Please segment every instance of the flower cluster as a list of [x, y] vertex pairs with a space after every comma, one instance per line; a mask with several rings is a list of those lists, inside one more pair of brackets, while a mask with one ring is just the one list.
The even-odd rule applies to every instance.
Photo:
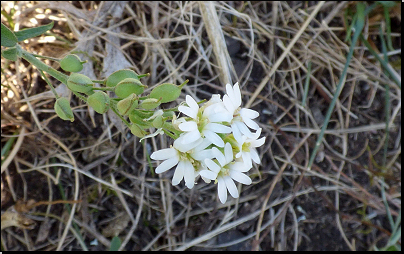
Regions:
[[172, 181], [172, 185], [178, 185], [183, 178], [188, 188], [192, 189], [199, 174], [207, 184], [212, 180], [218, 184], [218, 198], [223, 203], [227, 202], [227, 190], [233, 198], [238, 198], [239, 194], [234, 181], [248, 185], [253, 181], [245, 173], [252, 168], [252, 160], [259, 165], [260, 159], [256, 149], [264, 144], [265, 137], [259, 138], [261, 131], [257, 123], [252, 120], [259, 116], [259, 113], [251, 109], [241, 108], [241, 95], [238, 83], [233, 86], [226, 84], [226, 92], [222, 100], [218, 94], [212, 95], [212, 98], [201, 106], [190, 96], [186, 95], [186, 105], [179, 106], [178, 110], [186, 116], [173, 121], [173, 125], [182, 132], [170, 148], [155, 151], [150, 157], [155, 160], [165, 160], [155, 169], [156, 173], [163, 173], [176, 165], [175, 172]]

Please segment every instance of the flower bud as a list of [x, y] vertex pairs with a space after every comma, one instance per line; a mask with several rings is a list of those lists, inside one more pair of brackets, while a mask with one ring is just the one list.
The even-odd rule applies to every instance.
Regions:
[[133, 71], [134, 70], [126, 69], [122, 69], [124, 70], [120, 70], [116, 71], [109, 76], [106, 81], [106, 86], [109, 87], [113, 87], [117, 86], [118, 83], [127, 78], [131, 78], [138, 79], [138, 74]]
[[120, 114], [125, 115], [126, 115], [136, 108], [138, 104], [137, 95], [133, 93], [133, 94], [122, 100], [117, 103], [117, 108]]
[[141, 108], [146, 109], [153, 109], [157, 107], [161, 104], [161, 99], [150, 98], [146, 98], [148, 99], [143, 100], [140, 105]]
[[91, 79], [88, 77], [82, 74], [74, 73], [72, 73], [68, 79], [67, 82], [67, 87], [71, 90], [77, 92], [86, 93], [91, 91], [93, 87], [93, 83]]
[[97, 113], [102, 114], [108, 111], [109, 107], [110, 99], [108, 95], [104, 92], [100, 91], [98, 91], [88, 97], [87, 102]]
[[64, 120], [70, 120], [72, 123], [74, 120], [74, 116], [72, 110], [70, 106], [70, 103], [68, 99], [64, 97], [61, 97], [57, 99], [54, 106], [55, 111], [60, 118]]
[[118, 97], [122, 98], [126, 98], [127, 97], [133, 93], [139, 95], [143, 92], [145, 87], [148, 87], [144, 85], [137, 79], [131, 78], [126, 78], [118, 83], [115, 88], [115, 93]]
[[156, 87], [152, 90], [150, 94], [150, 98], [154, 98], [157, 99], [162, 98], [161, 103], [163, 103], [170, 102], [175, 100], [179, 97], [181, 93], [181, 89], [180, 87], [173, 84], [168, 83], [164, 83]]
[[70, 55], [66, 55], [60, 62], [60, 65], [63, 70], [70, 72], [78, 72], [82, 70], [83, 68], [83, 64], [86, 61], [82, 62], [80, 59], [77, 55], [73, 54], [68, 54]]
[[140, 138], [144, 137], [147, 133], [146, 131], [141, 128], [143, 127], [140, 127], [140, 126], [136, 124], [133, 124], [130, 126], [130, 130], [132, 134]]

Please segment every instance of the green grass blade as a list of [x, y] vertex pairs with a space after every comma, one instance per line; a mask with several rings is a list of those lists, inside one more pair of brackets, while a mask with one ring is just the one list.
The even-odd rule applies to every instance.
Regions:
[[401, 90], [401, 82], [392, 71], [388, 65], [373, 49], [368, 41], [364, 38], [362, 34], [361, 33], [360, 38], [361, 40], [368, 49], [371, 54], [379, 61], [384, 69], [389, 73], [393, 80], [399, 87]]
[[17, 137], [18, 131], [16, 131], [13, 133], [13, 137], [9, 138], [6, 143], [3, 148], [2, 146], [1, 153], [1, 164], [3, 164], [3, 156], [6, 156], [10, 150], [15, 141]]
[[310, 80], [311, 72], [311, 62], [309, 62], [308, 65], [307, 70], [307, 74], [305, 82], [304, 94], [302, 100], [302, 106], [305, 107], [306, 101], [308, 94]]
[[349, 51], [347, 57], [347, 61], [344, 68], [338, 85], [325, 117], [324, 123], [313, 150], [307, 168], [310, 170], [315, 158], [317, 152], [322, 142], [323, 136], [329, 122], [335, 105], [343, 86], [346, 76], [350, 61], [351, 61], [356, 43], [358, 39], [362, 32], [364, 26], [365, 18], [364, 13], [365, 9], [365, 5], [362, 3], [358, 3], [357, 8], [358, 18], [355, 25], [355, 32], [352, 39], [352, 43]]
[[387, 44], [388, 48], [390, 51], [394, 51], [394, 49], [392, 45], [391, 32], [391, 22], [389, 13], [389, 9], [385, 6], [384, 7], [384, 14], [386, 22], [386, 26]]

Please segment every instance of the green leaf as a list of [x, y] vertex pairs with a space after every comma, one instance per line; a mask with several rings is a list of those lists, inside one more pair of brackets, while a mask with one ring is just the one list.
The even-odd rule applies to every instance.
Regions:
[[17, 49], [14, 47], [12, 48], [11, 48], [4, 50], [1, 51], [1, 55], [5, 58], [13, 61], [16, 61], [18, 57], [17, 53]]
[[17, 38], [15, 34], [7, 27], [2, 23], [1, 24], [1, 46], [10, 47], [11, 47], [15, 46], [17, 42]]
[[119, 237], [115, 236], [116, 237], [113, 237], [112, 241], [111, 239], [110, 251], [118, 251], [118, 250], [121, 245], [121, 241]]
[[52, 22], [46, 25], [37, 27], [24, 29], [14, 33], [17, 36], [18, 42], [31, 38], [38, 36], [46, 32], [52, 28], [54, 24], [53, 20]]

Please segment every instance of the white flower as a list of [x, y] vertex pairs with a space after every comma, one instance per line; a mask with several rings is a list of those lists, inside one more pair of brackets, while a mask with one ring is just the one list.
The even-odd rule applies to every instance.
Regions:
[[180, 138], [176, 139], [172, 147], [153, 152], [150, 157], [155, 160], [165, 160], [155, 170], [156, 173], [159, 174], [164, 172], [177, 165], [172, 180], [172, 185], [178, 185], [183, 178], [185, 181], [185, 185], [190, 189], [194, 187], [195, 178], [199, 173], [199, 171], [206, 168], [206, 166], [202, 160], [209, 158], [214, 158], [211, 149], [203, 150], [207, 147], [212, 143], [207, 140], [199, 139], [196, 142], [188, 144], [182, 144], [182, 139], [184, 136], [183, 134]]
[[233, 115], [229, 113], [221, 99], [219, 94], [213, 94], [210, 100], [204, 104], [205, 110], [204, 108], [203, 114], [208, 117], [209, 121], [212, 122], [229, 122], [233, 119]]
[[[195, 175], [195, 170], [189, 157], [186, 153], [190, 150], [194, 148], [198, 143], [189, 144], [185, 145], [177, 141], [180, 139], [177, 139], [172, 147], [153, 152], [150, 157], [154, 160], [165, 160], [155, 170], [156, 173], [159, 174], [164, 172], [177, 165], [172, 180], [172, 184], [177, 185], [184, 178], [186, 186], [190, 189], [192, 189], [194, 185]], [[202, 139], [200, 139], [198, 144], [202, 143]]]
[[225, 203], [227, 199], [227, 189], [233, 198], [238, 198], [239, 196], [234, 180], [247, 185], [251, 184], [251, 179], [246, 175], [242, 172], [246, 172], [250, 169], [245, 166], [243, 162], [233, 162], [233, 152], [230, 143], [226, 143], [224, 150], [224, 155], [215, 147], [211, 149], [216, 158], [219, 163], [219, 165], [209, 158], [205, 159], [205, 163], [209, 170], [201, 170], [200, 175], [204, 178], [212, 180], [217, 180], [218, 186], [218, 193], [219, 199], [221, 203]]
[[256, 150], [256, 147], [260, 147], [261, 146], [265, 143], [265, 137], [258, 139], [261, 133], [262, 128], [259, 128], [257, 132], [255, 134], [254, 133], [252, 138], [248, 138], [247, 136], [243, 135], [242, 134], [241, 139], [242, 140], [238, 141], [236, 139], [239, 150], [239, 152], [234, 156], [237, 158], [242, 158], [243, 161], [246, 166], [246, 167], [251, 168], [252, 166], [252, 161], [253, 161], [258, 164], [260, 164], [260, 158]]
[[251, 119], [253, 119], [259, 116], [259, 112], [249, 109], [245, 108], [241, 108], [241, 93], [239, 88], [238, 81], [233, 87], [229, 84], [226, 85], [226, 90], [227, 94], [223, 98], [223, 102], [225, 106], [229, 113], [233, 114], [233, 119], [231, 123], [233, 134], [236, 140], [241, 141], [241, 133], [251, 138], [253, 136], [251, 132], [247, 127], [247, 126], [254, 130], [258, 130], [259, 128], [258, 124]]
[[[180, 130], [186, 132], [182, 140], [182, 144], [188, 144], [194, 142], [202, 137], [207, 139], [217, 146], [222, 147], [225, 145], [222, 139], [217, 133], [230, 133], [232, 129], [230, 127], [217, 123], [209, 121], [209, 118], [213, 116], [217, 111], [213, 109], [205, 111], [205, 107], [200, 108], [196, 102], [191, 96], [187, 95], [186, 100], [188, 106], [182, 106], [184, 105], [178, 107], [179, 111], [192, 118], [192, 120], [179, 124], [178, 126]], [[224, 117], [229, 114], [222, 112]], [[209, 107], [214, 107], [214, 105], [210, 105]]]

